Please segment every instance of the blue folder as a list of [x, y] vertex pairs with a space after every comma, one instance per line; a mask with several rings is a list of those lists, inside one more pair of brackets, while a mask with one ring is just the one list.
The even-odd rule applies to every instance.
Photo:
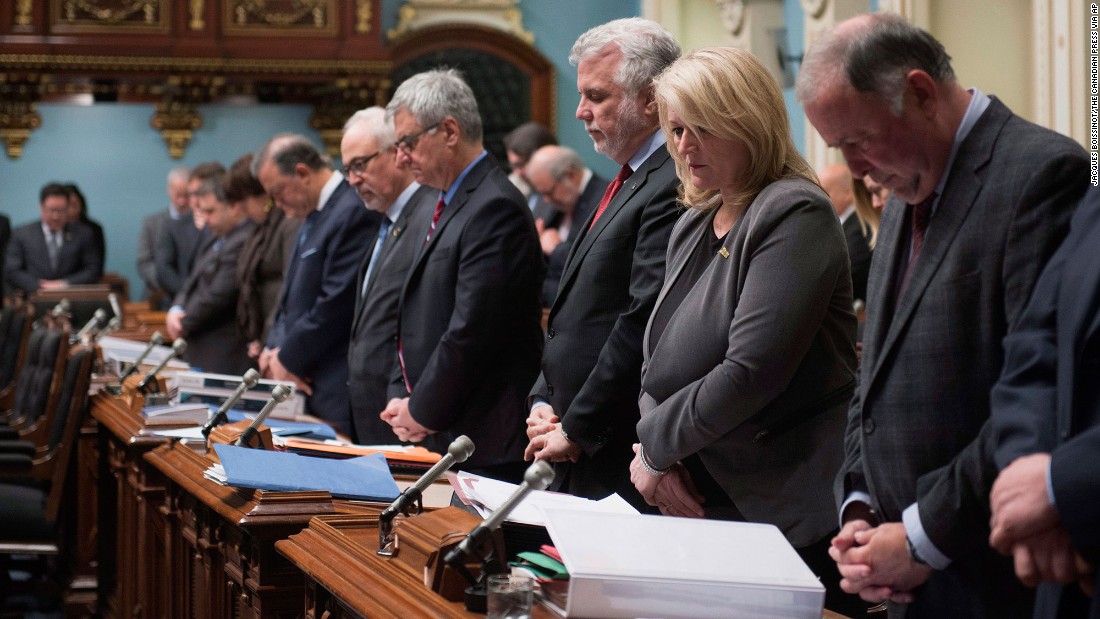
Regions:
[[246, 448], [216, 443], [214, 447], [224, 469], [228, 484], [233, 486], [277, 491], [326, 490], [336, 497], [383, 502], [392, 502], [400, 493], [384, 457], [380, 453], [343, 460], [310, 457], [289, 453]]

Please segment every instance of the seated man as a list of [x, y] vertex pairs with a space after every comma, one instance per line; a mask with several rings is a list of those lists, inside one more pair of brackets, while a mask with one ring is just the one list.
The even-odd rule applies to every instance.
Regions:
[[102, 256], [97, 252], [94, 234], [88, 226], [79, 222], [66, 223], [68, 208], [68, 191], [60, 184], [50, 183], [40, 191], [41, 220], [25, 225], [14, 230], [6, 252], [4, 275], [12, 290], [21, 290], [30, 295], [41, 289], [52, 290], [61, 289], [71, 284], [88, 284], [97, 282], [102, 274]]
[[173, 338], [183, 337], [189, 342], [184, 357], [192, 366], [207, 372], [240, 375], [252, 364], [247, 354], [247, 341], [237, 326], [236, 310], [240, 287], [237, 277], [237, 262], [245, 242], [251, 234], [255, 224], [247, 218], [240, 203], [229, 204], [225, 197], [220, 176], [215, 176], [200, 184], [195, 192], [195, 208], [201, 212], [211, 236], [203, 245], [192, 271], [176, 297], [166, 319], [167, 330]]

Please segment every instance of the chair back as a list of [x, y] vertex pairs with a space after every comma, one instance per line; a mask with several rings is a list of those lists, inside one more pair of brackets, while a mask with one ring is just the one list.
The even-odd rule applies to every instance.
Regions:
[[0, 410], [11, 408], [13, 402], [16, 378], [25, 362], [26, 349], [33, 322], [34, 310], [33, 306], [28, 304], [14, 303], [4, 307], [0, 316], [0, 375]]
[[62, 328], [40, 328], [33, 331], [28, 341], [27, 352], [27, 361], [17, 378], [18, 382], [13, 409], [22, 427], [28, 427], [41, 420], [49, 424], [52, 414], [56, 407], [62, 375], [69, 349], [69, 329], [67, 325]]
[[54, 459], [51, 484], [46, 504], [46, 517], [51, 522], [58, 522], [65, 493], [66, 482], [72, 483], [73, 476], [69, 475], [74, 451], [87, 410], [91, 375], [94, 361], [98, 353], [95, 348], [81, 345], [75, 348], [67, 363], [64, 373], [65, 377], [53, 426], [58, 432], [56, 442], [52, 431], [51, 438]]

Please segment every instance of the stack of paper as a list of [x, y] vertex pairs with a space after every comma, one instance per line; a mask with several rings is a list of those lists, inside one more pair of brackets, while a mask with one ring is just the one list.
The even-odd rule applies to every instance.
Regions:
[[[232, 486], [280, 491], [321, 490], [330, 492], [333, 496], [370, 501], [391, 502], [398, 496], [399, 491], [382, 455], [378, 454], [343, 460], [309, 457], [288, 453], [245, 448], [216, 443], [214, 447], [221, 462], [225, 483]], [[218, 481], [219, 471], [207, 471], [207, 477]]]
[[[511, 513], [505, 521], [538, 526], [546, 525], [541, 509], [553, 507], [606, 514], [638, 514], [637, 510], [616, 494], [598, 501], [570, 495], [543, 491], [532, 491]], [[455, 478], [456, 491], [463, 497], [484, 517], [488, 517], [506, 501], [517, 489], [517, 485], [479, 476], [465, 472], [459, 472]]]

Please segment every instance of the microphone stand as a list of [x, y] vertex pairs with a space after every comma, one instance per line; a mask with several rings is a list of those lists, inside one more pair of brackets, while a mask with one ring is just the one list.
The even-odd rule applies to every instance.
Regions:
[[260, 376], [257, 370], [253, 369], [248, 369], [242, 377], [242, 381], [231, 395], [207, 421], [201, 429], [204, 439], [209, 439], [209, 435], [213, 428], [227, 420], [227, 413], [243, 396], [246, 391], [256, 385], [259, 380]]
[[286, 385], [278, 385], [271, 391], [271, 398], [252, 421], [248, 427], [243, 431], [236, 441], [235, 445], [241, 447], [249, 447], [249, 443], [257, 434], [259, 428], [277, 405], [287, 399], [292, 394], [292, 389]]
[[[465, 602], [467, 610], [473, 612], [485, 612], [487, 607], [487, 597], [486, 582], [489, 576], [505, 572], [506, 558], [497, 551], [496, 545], [487, 543], [492, 539], [492, 533], [532, 490], [543, 490], [553, 481], [554, 473], [552, 466], [544, 461], [535, 461], [525, 472], [523, 482], [511, 496], [488, 518], [476, 527], [456, 546], [447, 554], [444, 560], [446, 564], [463, 576], [471, 586], [465, 589]], [[480, 574], [476, 578], [466, 565], [469, 559], [478, 559], [481, 564]]]
[[181, 338], [174, 341], [171, 350], [160, 363], [139, 382], [136, 389], [145, 396], [146, 389], [151, 381], [154, 385], [158, 390], [153, 393], [159, 395], [159, 388], [156, 384], [155, 378], [158, 373], [164, 369], [171, 360], [185, 351], [187, 347], [186, 341]]
[[396, 552], [395, 538], [393, 532], [393, 521], [399, 513], [408, 518], [412, 507], [416, 507], [416, 514], [423, 513], [422, 492], [454, 464], [464, 462], [474, 452], [474, 444], [467, 436], [463, 435], [455, 439], [449, 446], [446, 454], [411, 486], [401, 493], [397, 499], [379, 515], [379, 542], [377, 554], [381, 556], [392, 557]]

